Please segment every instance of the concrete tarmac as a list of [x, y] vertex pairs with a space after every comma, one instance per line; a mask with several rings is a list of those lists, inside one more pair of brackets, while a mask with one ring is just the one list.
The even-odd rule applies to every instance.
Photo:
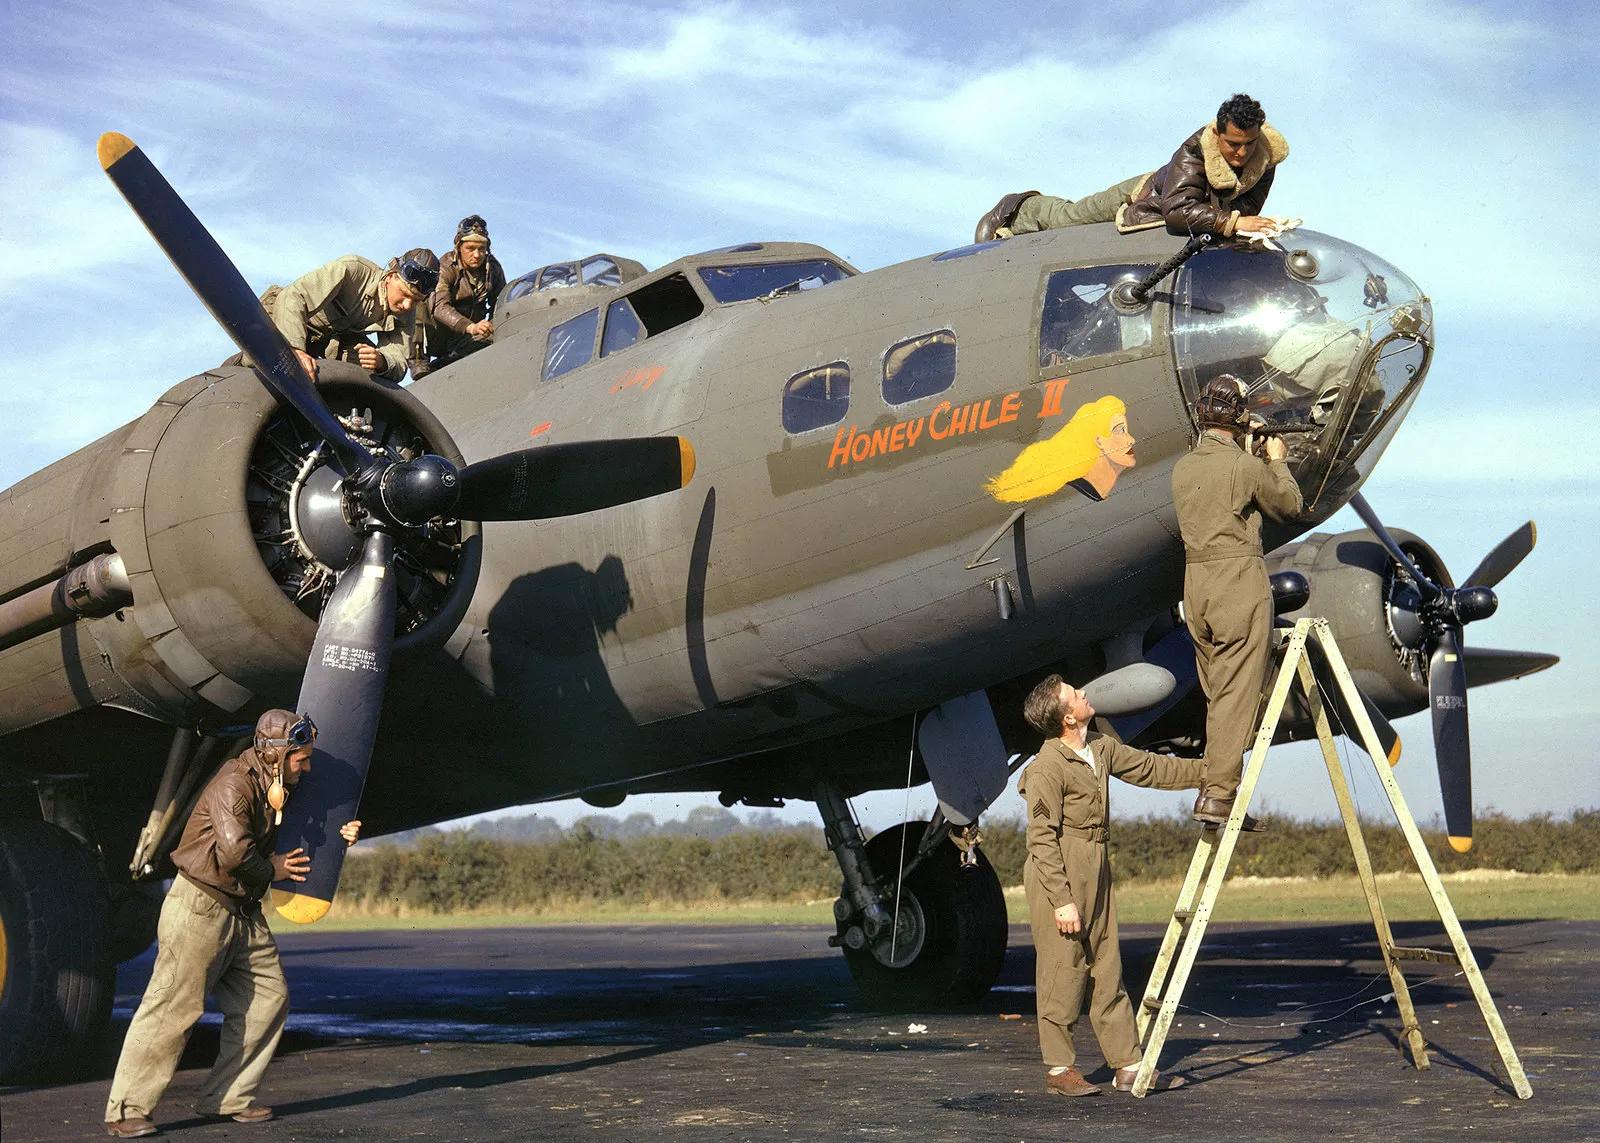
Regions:
[[[199, 1120], [189, 1108], [217, 1045], [215, 1016], [200, 1025], [156, 1119], [170, 1138], [186, 1140], [682, 1140], [807, 1139], [1022, 1140], [1345, 1139], [1558, 1141], [1600, 1138], [1600, 1069], [1596, 1065], [1600, 922], [1529, 921], [1471, 923], [1468, 934], [1535, 1091], [1527, 1103], [1512, 1095], [1470, 993], [1450, 966], [1415, 964], [1409, 976], [1434, 1064], [1418, 1073], [1399, 1051], [1399, 1023], [1369, 926], [1214, 924], [1161, 1063], [1189, 1077], [1188, 1087], [1138, 1100], [1112, 1091], [1086, 1019], [1076, 1032], [1081, 1067], [1107, 1090], [1093, 1099], [1045, 1095], [1034, 1021], [1033, 956], [1026, 928], [1014, 927], [1000, 986], [972, 1011], [883, 1014], [860, 1007], [842, 956], [812, 927], [552, 926], [521, 929], [290, 933], [280, 938], [295, 1010], [261, 1096], [280, 1117], [259, 1127]], [[0, 1137], [7, 1143], [103, 1138], [101, 1125], [115, 1043], [99, 1075], [56, 1087], [0, 1089]], [[1159, 943], [1159, 927], [1123, 928], [1129, 989], [1137, 1000]], [[114, 1037], [119, 1042], [149, 976], [151, 953], [120, 971]], [[1448, 947], [1437, 925], [1396, 924], [1400, 943]]]

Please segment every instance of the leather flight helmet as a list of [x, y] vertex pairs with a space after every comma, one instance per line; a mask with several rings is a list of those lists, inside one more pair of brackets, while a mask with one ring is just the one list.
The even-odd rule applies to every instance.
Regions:
[[1244, 429], [1248, 419], [1245, 384], [1234, 375], [1223, 373], [1207, 382], [1194, 406], [1196, 420], [1202, 428], [1218, 427], [1234, 430]]
[[489, 233], [486, 222], [481, 215], [473, 214], [459, 220], [454, 239], [454, 243], [458, 247], [464, 242], [470, 240], [477, 240], [482, 242], [486, 247], [490, 245]]
[[440, 263], [434, 252], [426, 248], [412, 248], [393, 262], [390, 269], [418, 295], [424, 297], [432, 293], [438, 282]]

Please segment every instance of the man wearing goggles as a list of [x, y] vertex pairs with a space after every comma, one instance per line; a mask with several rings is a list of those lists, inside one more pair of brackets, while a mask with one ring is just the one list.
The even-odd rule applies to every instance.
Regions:
[[[250, 748], [221, 766], [200, 795], [171, 858], [178, 871], [163, 905], [158, 930], [158, 950], [150, 985], [127, 1032], [105, 1112], [107, 1134], [124, 1139], [158, 1134], [150, 1116], [171, 1080], [192, 1027], [201, 1015], [208, 990], [224, 1015], [219, 1055], [194, 1104], [200, 1114], [249, 1124], [271, 1120], [273, 1111], [253, 1101], [284, 1028], [289, 996], [275, 942], [262, 914], [261, 901], [274, 880], [304, 881], [310, 869], [310, 858], [299, 847], [286, 855], [274, 853], [281, 811], [289, 793], [310, 770], [317, 731], [311, 717], [275, 708], [259, 717]], [[352, 820], [339, 831], [348, 844], [356, 842], [361, 822]]]
[[433, 326], [427, 336], [427, 361], [421, 357], [412, 367], [413, 378], [460, 359], [493, 341], [492, 312], [494, 301], [507, 282], [501, 263], [491, 254], [487, 224], [480, 215], [470, 215], [459, 222], [452, 250], [441, 259], [438, 282], [428, 305]]
[[[415, 307], [426, 302], [438, 283], [439, 260], [430, 249], [414, 248], [382, 267], [356, 254], [342, 256], [298, 278], [287, 287], [271, 286], [262, 296], [261, 302], [311, 378], [316, 379], [318, 359], [343, 359], [396, 383], [404, 379], [415, 337]], [[245, 365], [253, 364], [247, 357], [238, 358]]]

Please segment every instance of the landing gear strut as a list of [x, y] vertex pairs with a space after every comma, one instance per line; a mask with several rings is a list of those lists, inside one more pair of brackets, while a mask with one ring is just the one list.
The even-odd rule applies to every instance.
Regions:
[[826, 841], [839, 861], [845, 882], [834, 908], [838, 931], [830, 943], [840, 946], [864, 999], [874, 1007], [927, 1009], [967, 1003], [985, 994], [999, 974], [1006, 946], [1007, 920], [1005, 901], [996, 875], [983, 853], [971, 848], [967, 856], [950, 840], [948, 823], [912, 822], [883, 831], [866, 842], [843, 794], [829, 783], [819, 783], [817, 800], [824, 819]]

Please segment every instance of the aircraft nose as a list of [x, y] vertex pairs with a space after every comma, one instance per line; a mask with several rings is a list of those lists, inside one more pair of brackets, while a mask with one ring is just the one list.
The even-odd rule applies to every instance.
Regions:
[[1432, 305], [1413, 280], [1377, 255], [1332, 236], [1299, 228], [1284, 233], [1275, 250], [1253, 245], [1227, 245], [1207, 251], [1187, 261], [1175, 282], [1173, 313], [1174, 349], [1180, 384], [1191, 404], [1209, 379], [1228, 372], [1246, 380], [1251, 413], [1266, 421], [1293, 426], [1286, 436], [1289, 458], [1310, 509], [1325, 495], [1344, 497], [1363, 479], [1413, 402], [1427, 371], [1433, 348]]

